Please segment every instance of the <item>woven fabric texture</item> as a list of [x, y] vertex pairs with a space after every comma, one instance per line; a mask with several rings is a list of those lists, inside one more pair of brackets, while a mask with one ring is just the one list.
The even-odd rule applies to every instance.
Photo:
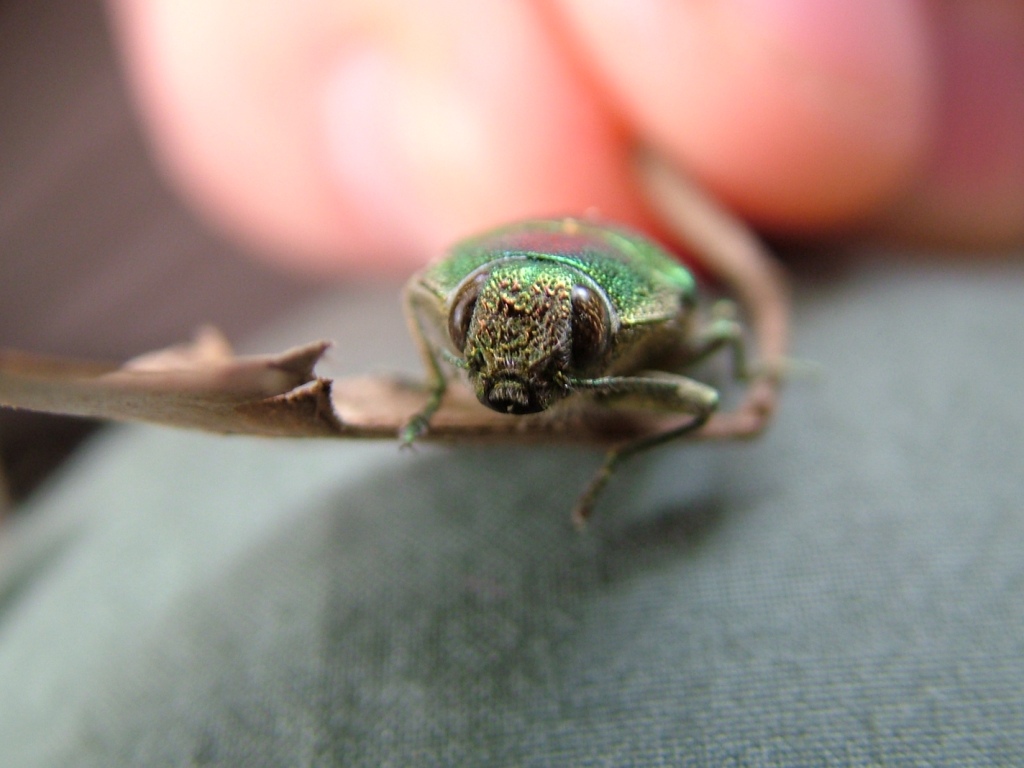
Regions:
[[[1024, 765], [1024, 475], [1022, 471], [1024, 272], [1017, 264], [976, 268], [863, 262], [840, 275], [797, 283], [795, 355], [820, 365], [820, 373], [790, 385], [778, 421], [763, 439], [749, 444], [673, 446], [625, 467], [582, 536], [569, 525], [568, 507], [600, 457], [583, 449], [450, 447], [400, 452], [392, 444], [268, 441], [201, 436], [146, 428], [119, 429], [96, 440], [4, 534], [0, 561], [0, 765], [591, 765]], [[332, 326], [342, 341], [366, 324], [365, 312], [339, 301]]]

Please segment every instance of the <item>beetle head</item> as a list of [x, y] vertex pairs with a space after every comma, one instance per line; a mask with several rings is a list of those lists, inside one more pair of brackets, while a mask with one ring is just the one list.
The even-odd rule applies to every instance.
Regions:
[[606, 295], [576, 269], [560, 264], [527, 259], [512, 259], [470, 276], [456, 290], [449, 306], [448, 331], [480, 403], [501, 413], [524, 414], [542, 411], [572, 392], [573, 377], [599, 367], [607, 356], [612, 340], [613, 310]]

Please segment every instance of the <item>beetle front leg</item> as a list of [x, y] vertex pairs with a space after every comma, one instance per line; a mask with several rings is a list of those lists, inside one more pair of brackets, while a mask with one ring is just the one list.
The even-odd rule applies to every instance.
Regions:
[[608, 377], [573, 383], [579, 389], [586, 389], [599, 395], [616, 398], [621, 397], [638, 398], [658, 408], [691, 414], [693, 418], [681, 426], [630, 441], [609, 450], [603, 463], [577, 501], [572, 512], [572, 519], [577, 528], [582, 528], [589, 517], [594, 503], [620, 463], [633, 456], [669, 442], [700, 428], [718, 407], [719, 394], [714, 388], [684, 376], [667, 375], [663, 377]]
[[440, 406], [447, 388], [447, 379], [441, 367], [438, 349], [431, 341], [424, 326], [423, 313], [433, 310], [433, 297], [424, 295], [413, 285], [405, 290], [403, 308], [410, 331], [427, 371], [429, 393], [425, 406], [408, 419], [399, 432], [399, 437], [403, 446], [408, 446], [428, 431], [431, 419]]

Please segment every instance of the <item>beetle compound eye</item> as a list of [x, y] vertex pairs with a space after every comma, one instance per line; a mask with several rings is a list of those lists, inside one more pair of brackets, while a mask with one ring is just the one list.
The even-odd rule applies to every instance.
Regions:
[[572, 309], [572, 364], [578, 369], [585, 368], [599, 361], [607, 350], [610, 340], [610, 320], [606, 298], [586, 286], [578, 285], [572, 289], [571, 299]]
[[480, 289], [489, 277], [488, 273], [482, 273], [467, 281], [459, 288], [450, 310], [448, 320], [448, 333], [456, 349], [460, 352], [464, 351], [471, 321], [478, 297]]

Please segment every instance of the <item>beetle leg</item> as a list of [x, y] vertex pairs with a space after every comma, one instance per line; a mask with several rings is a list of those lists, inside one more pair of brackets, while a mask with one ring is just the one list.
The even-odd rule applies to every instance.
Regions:
[[620, 463], [628, 458], [676, 439], [701, 427], [716, 409], [719, 402], [718, 392], [712, 387], [684, 376], [668, 375], [661, 377], [609, 377], [573, 382], [577, 389], [585, 389], [600, 395], [612, 397], [637, 397], [661, 408], [691, 414], [693, 418], [680, 426], [630, 441], [608, 450], [603, 463], [577, 501], [572, 512], [573, 523], [580, 529], [585, 525], [595, 501]]
[[750, 371], [746, 354], [746, 342], [743, 325], [736, 318], [735, 307], [731, 301], [723, 300], [715, 303], [711, 310], [711, 320], [706, 326], [698, 331], [695, 338], [688, 346], [690, 355], [689, 364], [698, 362], [726, 347], [731, 351], [733, 378], [744, 382], [750, 378]]
[[432, 301], [436, 301], [433, 296], [426, 295], [415, 286], [408, 286], [404, 293], [403, 308], [410, 331], [427, 371], [429, 393], [425, 406], [408, 419], [399, 432], [400, 441], [404, 447], [410, 445], [429, 429], [430, 420], [439, 408], [447, 388], [447, 379], [441, 367], [437, 347], [431, 342], [424, 324], [424, 312], [433, 309]]

